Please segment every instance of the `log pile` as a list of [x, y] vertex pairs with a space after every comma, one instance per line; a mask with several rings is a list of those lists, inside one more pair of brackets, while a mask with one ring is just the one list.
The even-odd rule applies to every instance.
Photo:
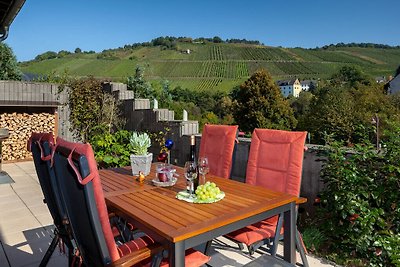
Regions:
[[27, 142], [32, 132], [54, 132], [55, 126], [55, 115], [48, 113], [35, 113], [31, 114], [25, 113], [4, 113], [0, 115], [0, 128], [7, 128], [9, 131], [9, 138], [2, 143], [2, 153], [4, 161], [8, 161], [28, 159], [32, 159], [32, 155], [27, 149]]

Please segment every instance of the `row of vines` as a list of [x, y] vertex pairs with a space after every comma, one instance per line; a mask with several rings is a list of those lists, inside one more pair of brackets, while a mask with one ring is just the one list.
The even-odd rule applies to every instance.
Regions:
[[349, 63], [340, 63], [306, 62], [299, 61], [295, 62], [281, 62], [259, 61], [196, 61], [192, 62], [178, 61], [172, 61], [170, 62], [157, 62], [154, 66], [152, 71], [149, 76], [158, 77], [185, 78], [210, 78], [233, 79], [244, 78], [258, 70], [262, 69], [266, 69], [274, 76], [297, 75], [322, 75], [335, 72], [340, 67], [347, 65]]
[[231, 79], [237, 78], [248, 77], [249, 73], [248, 68], [246, 62], [226, 61], [199, 61], [193, 62], [175, 61], [170, 62], [157, 62], [154, 66], [149, 76], [162, 77], [184, 77], [182, 78], [210, 77], [227, 78]]
[[239, 58], [242, 60], [256, 60], [279, 61], [292, 61], [297, 59], [294, 56], [282, 49], [278, 48], [261, 47], [245, 46], [246, 47], [240, 46], [214, 45], [212, 46], [202, 47], [194, 52], [196, 53], [195, 60], [210, 60], [214, 61], [233, 60], [238, 60]]

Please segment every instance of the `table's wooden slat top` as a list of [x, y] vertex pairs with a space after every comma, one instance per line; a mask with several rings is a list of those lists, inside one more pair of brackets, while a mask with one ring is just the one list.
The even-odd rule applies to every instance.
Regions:
[[122, 193], [133, 192], [140, 191], [145, 189], [154, 188], [150, 183], [149, 177], [154, 177], [155, 173], [153, 172], [147, 177], [148, 181], [144, 184], [140, 184], [136, 179], [137, 177], [133, 176], [130, 167], [124, 167], [122, 168], [103, 169], [99, 171], [99, 172], [104, 193], [105, 193], [105, 197], [113, 195], [118, 195]]
[[147, 178], [145, 183], [141, 185], [134, 179], [128, 167], [123, 169], [113, 169], [99, 171], [105, 193], [107, 204], [125, 213], [167, 239], [176, 242], [240, 220], [297, 200], [297, 197], [281, 193], [235, 181], [207, 175], [207, 180], [215, 182], [220, 189], [225, 192], [225, 198], [218, 202], [209, 204], [194, 204], [179, 200], [175, 198], [177, 192], [185, 190], [186, 186], [181, 167], [176, 169], [180, 176], [175, 186], [164, 188], [152, 186], [150, 181], [155, 177], [154, 168]]

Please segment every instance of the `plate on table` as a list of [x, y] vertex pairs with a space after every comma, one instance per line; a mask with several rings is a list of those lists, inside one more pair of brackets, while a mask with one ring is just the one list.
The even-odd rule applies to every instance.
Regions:
[[209, 198], [205, 200], [198, 199], [197, 197], [191, 198], [189, 198], [189, 193], [188, 193], [185, 191], [181, 191], [177, 193], [176, 197], [177, 199], [192, 203], [197, 203], [202, 204], [213, 203], [217, 202], [221, 200], [225, 197], [225, 193], [222, 191], [214, 198]]
[[165, 182], [162, 182], [160, 181], [156, 178], [152, 180], [153, 184], [156, 186], [162, 187], [166, 187], [175, 185], [178, 179], [176, 177], [172, 177], [169, 181]]

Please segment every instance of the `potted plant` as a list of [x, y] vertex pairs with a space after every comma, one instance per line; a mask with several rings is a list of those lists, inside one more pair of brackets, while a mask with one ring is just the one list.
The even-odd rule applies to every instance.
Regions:
[[133, 175], [139, 175], [139, 172], [141, 172], [145, 175], [148, 175], [150, 172], [153, 154], [148, 152], [148, 149], [151, 145], [151, 141], [149, 135], [146, 133], [141, 133], [133, 132], [130, 138], [130, 143], [132, 147], [133, 154], [130, 155], [131, 164], [132, 170]]

